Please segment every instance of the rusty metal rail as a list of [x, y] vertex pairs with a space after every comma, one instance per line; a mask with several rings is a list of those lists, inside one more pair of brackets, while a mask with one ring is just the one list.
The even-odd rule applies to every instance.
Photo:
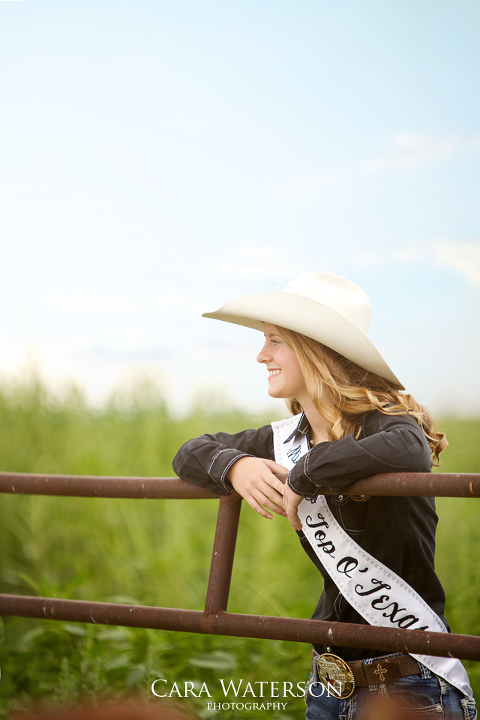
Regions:
[[[149, 477], [119, 477], [75, 476], [0, 472], [0, 493], [93, 497], [162, 499], [218, 499], [218, 495], [177, 478]], [[356, 495], [366, 494], [380, 496], [413, 496], [480, 497], [480, 474], [404, 473], [378, 474], [377, 476], [354, 482], [349, 488], [349, 493]]]
[[[220, 499], [219, 508], [204, 612], [200, 611], [0, 594], [0, 614], [68, 621], [97, 623], [212, 634], [286, 640], [300, 642], [354, 647], [452, 657], [480, 661], [480, 637], [300, 619], [227, 613], [227, 607], [242, 498], [233, 493]], [[120, 498], [218, 499], [217, 495], [175, 478], [136, 478], [38, 475], [15, 473], [0, 473], [0, 493]], [[401, 473], [379, 475], [353, 483], [348, 490], [349, 494], [360, 495], [480, 497], [480, 474]]]

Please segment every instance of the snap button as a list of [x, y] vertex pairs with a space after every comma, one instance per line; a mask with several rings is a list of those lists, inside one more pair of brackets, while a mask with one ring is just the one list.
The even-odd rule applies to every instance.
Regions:
[[337, 497], [338, 501], [343, 501], [344, 497], [343, 495], [338, 495]]

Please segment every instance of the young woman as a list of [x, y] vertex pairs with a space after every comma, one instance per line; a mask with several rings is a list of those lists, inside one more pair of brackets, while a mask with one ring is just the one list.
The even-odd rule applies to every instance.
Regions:
[[[433, 498], [378, 497], [353, 497], [347, 494], [349, 485], [355, 480], [386, 472], [428, 472], [447, 444], [428, 412], [408, 394], [366, 335], [372, 315], [368, 296], [355, 284], [330, 272], [305, 273], [281, 291], [251, 295], [229, 302], [218, 311], [205, 316], [258, 329], [264, 333], [265, 343], [256, 360], [267, 367], [270, 396], [285, 399], [293, 417], [256, 430], [202, 436], [186, 443], [177, 454], [172, 467], [180, 478], [223, 494], [236, 490], [257, 513], [271, 519], [273, 513], [287, 516], [308, 555], [324, 577], [324, 589], [313, 615], [314, 619], [437, 631], [449, 631], [444, 615], [445, 596], [434, 569], [436, 514]], [[477, 716], [466, 672], [458, 660], [385, 653], [375, 650], [314, 645], [312, 671], [306, 691], [307, 720], [372, 720], [373, 705], [413, 715], [451, 720], [471, 720]], [[323, 496], [326, 488], [336, 493]]]

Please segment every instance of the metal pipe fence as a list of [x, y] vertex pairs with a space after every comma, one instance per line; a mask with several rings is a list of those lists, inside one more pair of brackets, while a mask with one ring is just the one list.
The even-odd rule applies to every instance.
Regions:
[[[220, 499], [205, 605], [204, 611], [71, 600], [20, 595], [0, 594], [0, 615], [8, 615], [66, 621], [94, 623], [211, 634], [284, 640], [308, 643], [377, 649], [383, 651], [454, 657], [467, 660], [480, 661], [480, 637], [447, 633], [439, 633], [335, 622], [229, 613], [227, 607], [242, 500], [235, 492]], [[218, 499], [217, 495], [176, 478], [99, 477], [11, 473], [2, 472], [0, 476], [0, 493], [85, 497], [164, 499]], [[354, 483], [348, 488], [348, 495], [480, 497], [480, 474], [398, 473], [377, 475]]]

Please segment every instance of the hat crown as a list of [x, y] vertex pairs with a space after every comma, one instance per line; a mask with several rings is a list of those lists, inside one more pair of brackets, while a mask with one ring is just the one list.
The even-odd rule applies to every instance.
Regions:
[[358, 286], [354, 283], [329, 271], [320, 271], [303, 273], [285, 287], [282, 292], [298, 295], [311, 299], [328, 307], [340, 314], [358, 327], [363, 333], [367, 333], [372, 315], [372, 304], [367, 294]]

